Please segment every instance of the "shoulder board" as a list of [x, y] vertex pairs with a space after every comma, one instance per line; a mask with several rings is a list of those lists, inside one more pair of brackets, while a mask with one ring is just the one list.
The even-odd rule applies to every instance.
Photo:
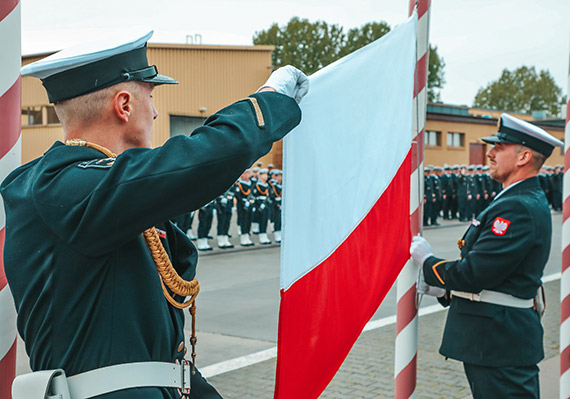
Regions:
[[99, 168], [106, 169], [111, 168], [114, 163], [116, 159], [117, 158], [107, 158], [103, 159], [96, 159], [88, 161], [81, 162], [77, 165], [78, 167], [83, 169], [92, 168]]

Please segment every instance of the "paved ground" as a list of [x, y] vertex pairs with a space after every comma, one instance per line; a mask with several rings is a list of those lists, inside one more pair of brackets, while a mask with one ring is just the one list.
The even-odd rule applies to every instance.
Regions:
[[[258, 245], [252, 249], [218, 250], [201, 254], [198, 276], [202, 287], [198, 304], [198, 367], [216, 368], [219, 363], [276, 347], [279, 296], [279, 248], [276, 244], [265, 248]], [[384, 398], [393, 397], [394, 386], [393, 379], [395, 324], [389, 324], [384, 327], [363, 333], [332, 382], [320, 397], [324, 398]], [[446, 361], [437, 353], [447, 311], [442, 311], [421, 317], [419, 324], [418, 379], [416, 398], [468, 398], [469, 391], [461, 364], [450, 360]], [[213, 373], [209, 379], [226, 398], [272, 398], [275, 373], [275, 358], [267, 360], [222, 374]], [[548, 309], [544, 320], [546, 361], [541, 364], [541, 378], [544, 398], [558, 398], [558, 378], [559, 280], [546, 284]], [[466, 223], [446, 222], [439, 227], [426, 228], [424, 232], [438, 255], [451, 258], [457, 256], [456, 242], [467, 227]], [[553, 217], [554, 230], [551, 256], [544, 275], [560, 272], [561, 215], [556, 213]], [[372, 320], [385, 320], [395, 314], [395, 290], [392, 289]], [[28, 371], [26, 354], [20, 344], [17, 374]], [[429, 306], [436, 303], [432, 298], [425, 298], [421, 306]]]
[[[389, 398], [394, 396], [393, 378], [395, 325], [391, 325], [379, 329], [363, 333], [358, 340], [335, 377], [321, 397], [333, 399], [348, 398]], [[438, 352], [447, 310], [419, 318], [419, 331], [418, 366], [416, 398], [469, 398], [469, 388], [463, 373], [462, 363], [451, 360], [445, 360]], [[246, 399], [271, 398], [273, 394], [275, 370], [275, 358], [261, 363], [210, 378], [210, 382], [219, 389], [224, 398], [237, 398]], [[558, 332], [560, 316], [559, 309], [556, 305], [559, 300], [559, 285], [556, 281], [546, 284], [547, 303], [553, 304], [548, 309], [544, 319], [546, 359], [554, 359], [541, 367], [542, 398], [558, 398]]]

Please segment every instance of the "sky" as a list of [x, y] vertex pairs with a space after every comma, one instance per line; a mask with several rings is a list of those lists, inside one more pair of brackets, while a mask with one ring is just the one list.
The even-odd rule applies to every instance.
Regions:
[[[385, 21], [392, 27], [407, 19], [408, 0], [205, 0], [139, 0], [135, 1], [103, 0], [92, 1], [86, 0], [21, 0], [22, 22], [22, 54], [30, 54], [56, 50], [104, 35], [118, 35], [133, 27], [155, 29], [151, 42], [170, 43], [185, 43], [188, 35], [194, 40], [199, 34], [202, 44], [251, 45], [254, 32], [266, 29], [275, 22], [283, 26], [294, 16], [314, 21], [321, 20], [342, 26], [346, 30], [374, 21]], [[523, 65], [535, 66], [537, 70], [548, 69], [565, 94], [568, 88], [570, 48], [570, 0], [431, 0], [430, 43], [438, 47], [438, 52], [445, 62], [445, 85], [441, 93], [442, 102], [459, 105], [471, 105], [478, 89], [499, 78], [503, 69], [513, 70]]]

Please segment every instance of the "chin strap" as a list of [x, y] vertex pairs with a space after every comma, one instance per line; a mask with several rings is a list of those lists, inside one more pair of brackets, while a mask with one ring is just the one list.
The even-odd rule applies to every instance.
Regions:
[[[192, 373], [195, 374], [195, 362], [196, 354], [195, 349], [197, 340], [196, 335], [196, 306], [195, 301], [200, 289], [199, 283], [196, 278], [189, 281], [182, 279], [173, 266], [154, 226], [143, 232], [143, 236], [150, 251], [160, 278], [164, 296], [171, 305], [179, 309], [189, 308], [192, 320], [192, 334], [190, 339], [190, 343], [192, 348], [191, 356], [193, 365]], [[118, 156], [106, 148], [96, 144], [88, 142], [82, 139], [70, 139], [66, 141], [66, 145], [75, 146], [83, 146], [95, 149], [110, 157], [115, 158]], [[173, 294], [189, 298], [186, 302], [180, 303], [168, 292], [167, 286]]]

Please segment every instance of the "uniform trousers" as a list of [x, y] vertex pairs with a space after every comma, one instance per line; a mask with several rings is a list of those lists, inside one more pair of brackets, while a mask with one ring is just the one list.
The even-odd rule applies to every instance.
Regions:
[[198, 229], [198, 238], [207, 238], [212, 225], [213, 219], [213, 212], [214, 208], [210, 206], [205, 207], [200, 209], [198, 217], [199, 218]]
[[273, 230], [276, 231], [281, 231], [281, 210], [280, 206], [273, 206], [272, 209], [271, 215], [271, 219], [273, 222]]
[[229, 203], [224, 205], [219, 205], [217, 209], [217, 235], [220, 236], [228, 235], [232, 213], [232, 205], [233, 204]]
[[256, 204], [256, 211], [255, 213], [257, 218], [256, 222], [259, 223], [259, 232], [262, 233], [266, 233], [267, 231], [267, 227], [269, 216], [269, 208], [265, 202], [266, 201], [258, 201]]
[[240, 230], [242, 234], [249, 234], [251, 227], [251, 206], [246, 206], [238, 202], [237, 213], [238, 211], [238, 225], [240, 226]]
[[537, 365], [516, 367], [487, 367], [464, 363], [464, 368], [472, 393], [474, 399], [490, 399], [494, 398], [525, 399], [539, 399], [540, 395], [539, 386], [539, 369]]

